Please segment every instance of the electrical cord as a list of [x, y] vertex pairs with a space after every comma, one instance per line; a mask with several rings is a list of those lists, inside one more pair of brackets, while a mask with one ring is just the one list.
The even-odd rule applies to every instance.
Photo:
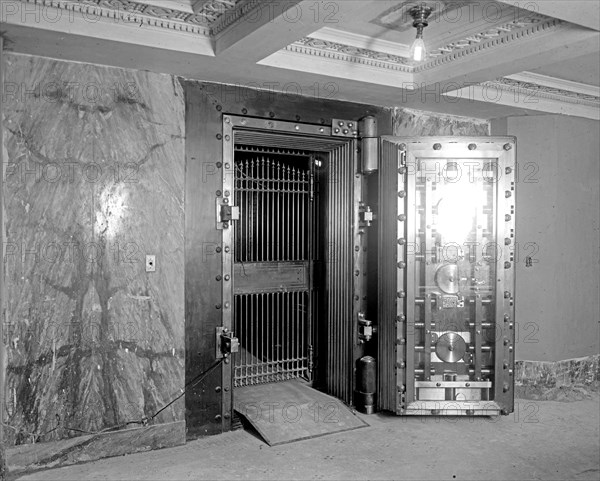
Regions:
[[184, 386], [184, 388], [180, 394], [156, 412], [149, 418], [150, 421], [154, 419], [159, 414], [183, 396], [189, 388], [193, 387], [196, 385], [213, 370], [223, 362], [224, 358], [220, 358], [210, 367], [202, 373], [198, 375]]
[[25, 431], [20, 431], [13, 426], [3, 423], [3, 426], [13, 429], [16, 433], [30, 436], [35, 440], [42, 438], [62, 427], [64, 430], [78, 432], [84, 434], [93, 435], [116, 431], [133, 424], [146, 426], [162, 412], [178, 400], [187, 393], [189, 389], [196, 386], [200, 382], [211, 372], [219, 366], [223, 362], [224, 358], [220, 358], [207, 369], [186, 383], [178, 395], [150, 416], [144, 417], [140, 420], [133, 421], [129, 421], [105, 428], [98, 431], [89, 431], [67, 426], [61, 426], [60, 421], [60, 415], [56, 415], [58, 421], [57, 425], [41, 434], [36, 434]]

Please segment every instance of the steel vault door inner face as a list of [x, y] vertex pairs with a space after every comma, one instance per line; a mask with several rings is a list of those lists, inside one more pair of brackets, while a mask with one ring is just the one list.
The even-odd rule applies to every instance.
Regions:
[[380, 332], [379, 347], [383, 364], [380, 379], [381, 398], [385, 408], [401, 414], [491, 415], [512, 412], [514, 401], [513, 389], [514, 343], [514, 285], [515, 143], [513, 138], [473, 138], [458, 141], [454, 138], [401, 139], [385, 137], [382, 142], [382, 161], [380, 184], [381, 247], [380, 252]]

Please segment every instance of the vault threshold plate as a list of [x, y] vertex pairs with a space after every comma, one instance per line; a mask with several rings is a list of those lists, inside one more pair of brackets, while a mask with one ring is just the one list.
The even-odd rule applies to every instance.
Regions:
[[234, 389], [234, 409], [255, 428], [268, 445], [273, 446], [369, 426], [339, 400], [314, 389], [307, 382], [297, 379], [284, 382], [247, 386]]

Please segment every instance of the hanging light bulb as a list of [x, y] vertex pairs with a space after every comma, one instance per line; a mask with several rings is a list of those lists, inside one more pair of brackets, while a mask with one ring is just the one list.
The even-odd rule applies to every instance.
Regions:
[[417, 34], [417, 37], [412, 44], [410, 50], [410, 55], [411, 59], [417, 62], [421, 62], [421, 61], [425, 60], [427, 53], [425, 44], [422, 38], [422, 34]]
[[433, 8], [423, 5], [412, 7], [408, 12], [413, 19], [413, 25], [417, 30], [416, 38], [412, 44], [410, 50], [410, 58], [416, 62], [421, 62], [425, 60], [427, 56], [427, 52], [425, 44], [423, 40], [423, 31], [424, 27], [428, 26], [427, 18], [429, 17], [432, 12]]

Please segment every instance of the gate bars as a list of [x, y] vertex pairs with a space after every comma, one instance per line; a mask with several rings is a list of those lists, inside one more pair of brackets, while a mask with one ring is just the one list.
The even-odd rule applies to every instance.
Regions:
[[246, 262], [308, 261], [309, 241], [308, 235], [310, 210], [309, 202], [313, 196], [309, 170], [292, 167], [272, 158], [262, 156], [255, 159], [235, 162], [236, 203], [241, 209], [241, 217], [236, 233], [235, 262]]
[[[264, 149], [263, 155], [235, 161], [235, 204], [240, 207], [241, 216], [235, 230], [235, 262], [241, 264], [241, 276], [246, 275], [246, 265], [251, 264], [253, 273], [263, 268], [276, 275], [293, 265], [310, 262], [313, 190], [308, 153], [294, 158], [279, 155], [276, 149]], [[273, 284], [257, 276], [250, 293], [238, 293], [234, 296], [235, 308], [235, 331], [239, 337], [241, 348], [234, 365], [234, 386], [280, 381], [298, 377], [309, 378], [309, 341], [311, 334], [310, 317], [309, 285], [301, 287], [292, 283], [279, 285], [277, 292], [273, 292]], [[242, 153], [245, 149], [236, 145], [236, 152]]]

